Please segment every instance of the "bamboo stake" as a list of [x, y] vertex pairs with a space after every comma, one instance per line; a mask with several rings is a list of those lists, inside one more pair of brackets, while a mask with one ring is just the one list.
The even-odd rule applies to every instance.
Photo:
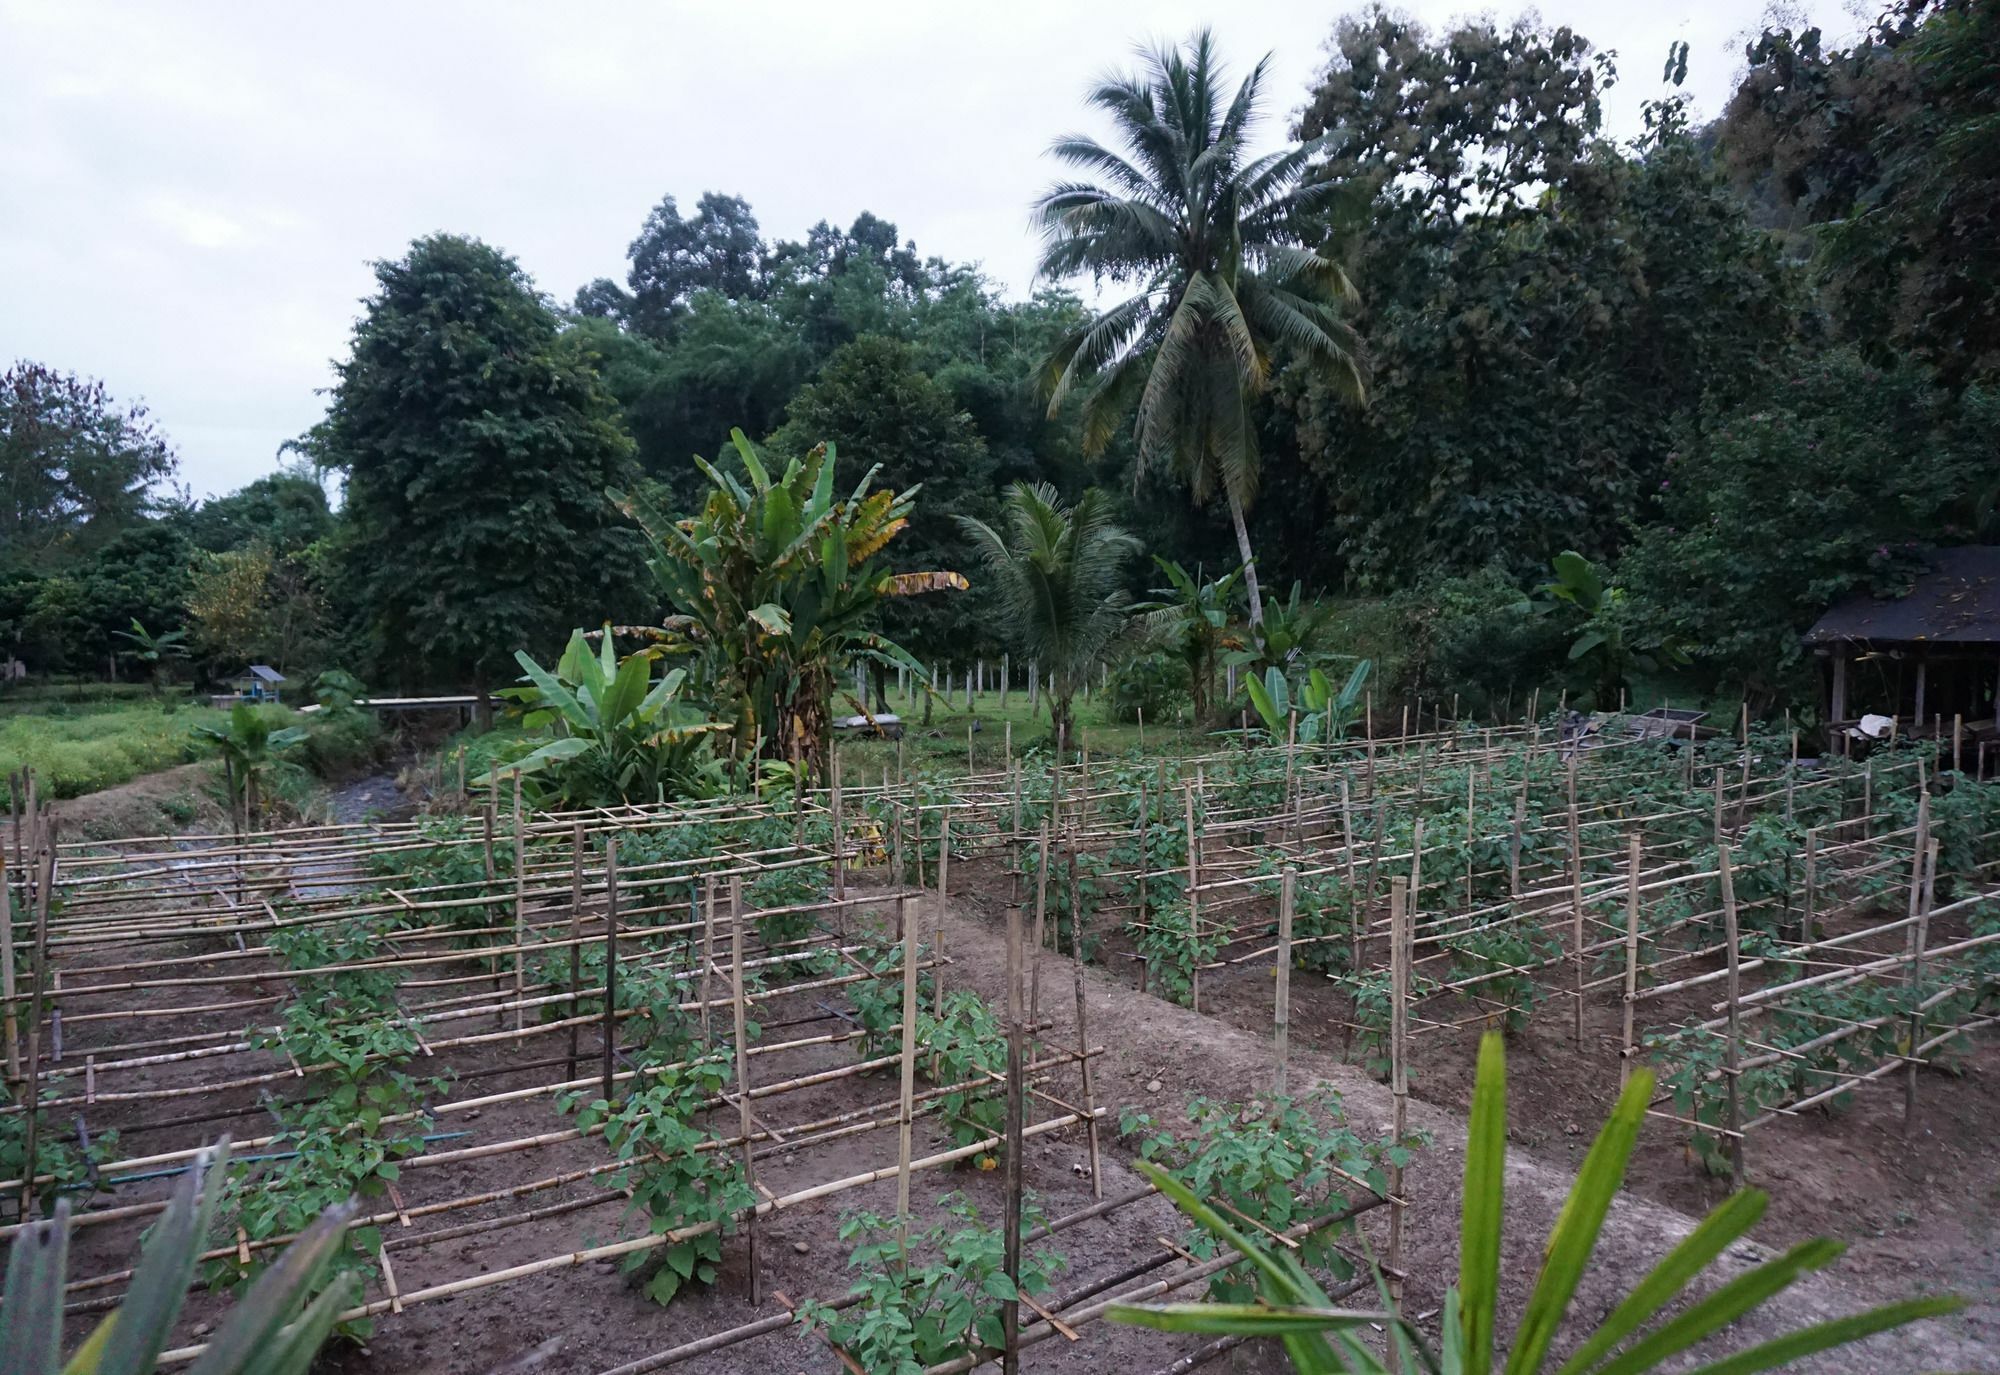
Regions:
[[[1390, 1038], [1392, 1109], [1392, 1140], [1399, 1146], [1407, 1133], [1408, 1091], [1408, 1010], [1412, 924], [1410, 892], [1401, 878], [1391, 880], [1390, 908], [1391, 922], [1391, 1009]], [[1391, 1164], [1388, 1181], [1389, 1206], [1387, 1262], [1389, 1292], [1392, 1305], [1400, 1306], [1402, 1291], [1404, 1213], [1402, 1168]]]
[[[739, 1132], [743, 1139], [742, 1156], [745, 1181], [754, 1195], [759, 1192], [752, 1151], [753, 1122], [750, 1107], [752, 1088], [749, 1075], [746, 999], [744, 980], [744, 925], [740, 876], [730, 881], [731, 953], [732, 961], [731, 984], [735, 1069], [735, 1087], [739, 1113]], [[758, 1210], [754, 1206], [746, 1211], [744, 1222], [752, 1306], [761, 1303], [761, 1279], [758, 1262], [757, 1231]], [[904, 1013], [906, 1025], [914, 1019], [907, 1005]]]
[[1819, 850], [1818, 828], [1808, 828], [1805, 839], [1806, 845], [1803, 867], [1803, 893], [1801, 919], [1801, 942], [1810, 946], [1814, 939], [1814, 928], [1817, 905], [1817, 866]]
[[897, 1241], [907, 1267], [912, 1148], [914, 1079], [918, 1006], [916, 923], [908, 918], [906, 898], [898, 897], [898, 927], [903, 933], [902, 1041], [900, 1063], [899, 1143], [897, 1183]]
[[1200, 839], [1196, 829], [1194, 789], [1191, 783], [1185, 787], [1185, 819], [1187, 860], [1189, 952], [1192, 968], [1190, 986], [1190, 1008], [1195, 1012], [1200, 1012], [1200, 961], [1198, 955], [1200, 934]]
[[[521, 769], [515, 768], [513, 772], [513, 788], [512, 792], [514, 843], [514, 942], [518, 950], [526, 945], [526, 863]], [[521, 1045], [525, 1024], [525, 958], [519, 952], [513, 956], [515, 981], [517, 1047]]]
[[569, 974], [570, 996], [567, 1019], [569, 1021], [566, 1078], [574, 1080], [577, 1076], [581, 1019], [578, 1015], [581, 974], [583, 886], [583, 824], [573, 823], [571, 849], [572, 869], [569, 930], [570, 944]]
[[1282, 1098], [1287, 1092], [1290, 985], [1297, 871], [1295, 866], [1287, 865], [1282, 874], [1279, 908], [1278, 946], [1275, 969], [1274, 1014], [1275, 1093]]
[[1621, 1086], [1629, 1079], [1636, 1051], [1634, 1022], [1640, 953], [1639, 937], [1640, 923], [1640, 903], [1639, 888], [1642, 858], [1642, 839], [1635, 830], [1628, 837], [1628, 866], [1625, 945], [1625, 969], [1621, 1071]]
[[1573, 757], [1569, 780], [1568, 832], [1571, 887], [1570, 898], [1574, 984], [1573, 1037], [1575, 1049], [1582, 1052], [1584, 1040], [1585, 962], [1585, 942], [1582, 860], [1579, 835], [1579, 820], [1576, 799], [1576, 777]]
[[602, 1099], [611, 1101], [614, 1082], [616, 1043], [616, 995], [618, 911], [617, 837], [607, 838], [605, 868], [606, 898], [605, 925], [605, 979], [602, 1015]]
[[1910, 1016], [1908, 1039], [1910, 1054], [1906, 1067], [1903, 1123], [1903, 1134], [1907, 1137], [1913, 1129], [1916, 1109], [1918, 1064], [1916, 1047], [1922, 1042], [1924, 1019], [1919, 999], [1921, 989], [1930, 915], [1932, 910], [1939, 843], [1933, 838], [1919, 857], [1919, 868], [1923, 875], [1921, 897], [1917, 900], [1916, 921], [1911, 931], [1909, 950], [1910, 960], [1908, 979], [1912, 989], [1913, 1010]]
[[1038, 866], [1036, 886], [1036, 907], [1033, 934], [1034, 953], [1031, 957], [1029, 999], [1029, 1021], [1039, 1024], [1039, 986], [1040, 956], [1046, 932], [1046, 920], [1048, 873], [1051, 857], [1051, 840], [1049, 823], [1045, 821], [1040, 829]]
[[[1072, 925], [1071, 957], [1076, 1010], [1077, 1039], [1079, 1051], [1088, 1047], [1088, 1016], [1081, 945], [1083, 937], [1083, 912], [1078, 884], [1075, 847], [1072, 842], [1069, 850], [1068, 871]], [[1093, 1068], [1086, 1054], [1079, 1063], [1093, 1197], [1102, 1199], [1102, 1190], [1099, 1130], [1096, 1115]]]
[[1732, 1189], [1741, 1189], [1744, 1180], [1743, 1133], [1739, 1079], [1740, 1041], [1740, 944], [1737, 906], [1729, 849], [1724, 847], [1718, 850], [1718, 866], [1723, 904], [1727, 969], [1727, 1020], [1723, 1068], [1726, 1079], [1726, 1127], [1731, 1134], [1727, 1139], [1731, 1168]]
[[[1022, 1002], [1022, 915], [1017, 905], [1007, 908], [1006, 951], [1006, 986], [1007, 1034], [1004, 1144], [1003, 1269], [1013, 1291], [1018, 1294], [1021, 1270], [1025, 1096], [1022, 1073], [1023, 1051]], [[1012, 1297], [1002, 1300], [1002, 1375], [1018, 1375], [1019, 1304]]]

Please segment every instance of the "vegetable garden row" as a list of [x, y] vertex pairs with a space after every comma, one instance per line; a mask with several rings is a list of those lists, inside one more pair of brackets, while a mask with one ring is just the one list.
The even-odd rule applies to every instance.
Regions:
[[[1906, 749], [1856, 761], [1798, 761], [1792, 741], [1757, 737], [1663, 744], [1611, 723], [1587, 735], [1555, 722], [1233, 748], [1183, 760], [1022, 757], [989, 774], [902, 777], [726, 802], [530, 815], [504, 786], [460, 816], [252, 835], [67, 844], [25, 803], [7, 840], [6, 1056], [13, 1103], [0, 1114], [0, 1189], [26, 1207], [72, 1197], [98, 1267], [69, 1286], [79, 1313], [116, 1304], [134, 1239], [203, 1142], [230, 1131], [246, 1159], [198, 1285], [230, 1292], [327, 1204], [358, 1190], [367, 1204], [346, 1261], [368, 1284], [350, 1333], [419, 1304], [615, 1260], [660, 1304], [739, 1271], [760, 1316], [684, 1339], [618, 1369], [660, 1369], [803, 1323], [846, 1365], [964, 1371], [993, 1353], [1076, 1343], [1109, 1302], [1231, 1280], [1229, 1256], [1167, 1239], [1141, 1256], [1118, 1252], [1098, 1220], [1157, 1204], [1146, 1188], [1104, 1196], [1106, 1139], [1080, 962], [1094, 959], [1192, 1007], [1235, 970], [1272, 966], [1275, 1093], [1254, 1113], [1208, 1110], [1179, 1132], [1128, 1121], [1136, 1147], [1198, 1175], [1217, 1198], [1345, 1278], [1354, 1217], [1383, 1206], [1396, 1268], [1406, 1141], [1361, 1141], [1321, 1104], [1283, 1097], [1292, 979], [1331, 980], [1343, 1012], [1329, 1027], [1405, 1094], [1411, 1043], [1459, 1027], [1561, 1017], [1586, 1053], [1585, 1009], [1623, 1008], [1618, 1057], [1661, 1065], [1660, 1115], [1683, 1125], [1715, 1168], [1742, 1171], [1745, 1137], [1775, 1117], [1829, 1104], [1901, 1071], [1913, 1107], [1919, 1068], [1948, 1066], [1966, 1034], [2000, 1017], [2000, 797]], [[841, 1225], [859, 1279], [845, 1295], [764, 1293], [758, 1236], [775, 1214], [877, 1200]], [[955, 978], [944, 923], [952, 893], [1005, 898], [1011, 969], [996, 1007]], [[610, 1228], [525, 1260], [481, 1248], [567, 1226]], [[1082, 1164], [1057, 1172], [1023, 1144], [1040, 1136], [1071, 1143]], [[931, 1206], [919, 1181], [945, 1172], [958, 1187]], [[1078, 1205], [1046, 1220], [1036, 1195]]]

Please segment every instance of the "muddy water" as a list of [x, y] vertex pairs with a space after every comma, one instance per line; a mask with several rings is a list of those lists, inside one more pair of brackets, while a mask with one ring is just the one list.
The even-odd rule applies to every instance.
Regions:
[[414, 814], [415, 804], [397, 785], [393, 775], [376, 774], [330, 789], [326, 802], [328, 819], [340, 825], [376, 820], [403, 820]]

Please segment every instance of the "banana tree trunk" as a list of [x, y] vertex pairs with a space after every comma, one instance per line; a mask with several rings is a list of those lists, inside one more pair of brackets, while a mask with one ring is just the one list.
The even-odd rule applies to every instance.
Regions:
[[1256, 637], [1261, 644], [1261, 627], [1263, 619], [1260, 590], [1256, 567], [1247, 529], [1243, 504], [1232, 489], [1226, 495], [1243, 571], [1249, 611], [1249, 624], [1259, 630]]

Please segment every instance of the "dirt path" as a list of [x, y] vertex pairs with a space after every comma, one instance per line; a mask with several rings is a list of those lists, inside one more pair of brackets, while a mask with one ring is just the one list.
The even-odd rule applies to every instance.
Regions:
[[[1091, 1041], [1107, 1048], [1098, 1072], [1098, 1097], [1114, 1123], [1120, 1107], [1133, 1106], [1162, 1119], [1195, 1094], [1241, 1101], [1271, 1081], [1270, 1040], [1144, 994], [1092, 966], [1084, 970]], [[1433, 1139], [1407, 1174], [1409, 1295], [1418, 1313], [1429, 1313], [1441, 1304], [1443, 1284], [1456, 1273], [1457, 1221], [1465, 1128], [1459, 1116], [1413, 1100], [1409, 1121]], [[1973, 1284], [1971, 1296], [1985, 1301], [1963, 1314], [1874, 1339], [1822, 1363], [1792, 1366], [1861, 1375], [1927, 1369], [2000, 1372], [2000, 1304]], [[1696, 1218], [1627, 1193], [1614, 1208], [1599, 1240], [1595, 1263], [1572, 1307], [1572, 1330], [1588, 1331], [1647, 1269], [1695, 1224]], [[1507, 1186], [1508, 1240], [1503, 1252], [1502, 1313], [1519, 1313], [1540, 1262], [1539, 1247], [1571, 1186], [1570, 1172], [1516, 1149], [1510, 1152]], [[968, 982], [990, 999], [1000, 996], [1005, 952], [998, 901], [956, 899], [944, 922], [954, 979]], [[1744, 1346], [1798, 1326], [1857, 1311], [1881, 1300], [1835, 1268], [1802, 1281], [1779, 1302], [1739, 1326], [1734, 1339]], [[1350, 1122], [1366, 1134], [1384, 1134], [1392, 1117], [1388, 1088], [1328, 1055], [1295, 1046], [1291, 1059], [1294, 1093], [1319, 1082], [1341, 1093]], [[1041, 1011], [1058, 1024], [1048, 1035], [1057, 1042], [1075, 1035], [1070, 963], [1044, 959]], [[1745, 1244], [1731, 1251], [1717, 1269], [1731, 1276], [1774, 1254], [1770, 1248]], [[1599, 1123], [1594, 1114], [1583, 1122], [1585, 1141]], [[1836, 1178], [1816, 1181], [1813, 1188], [1839, 1189]], [[1914, 1270], [1904, 1296], [1920, 1292]], [[1994, 1256], [1994, 1238], [1985, 1238], [1987, 1260]]]

